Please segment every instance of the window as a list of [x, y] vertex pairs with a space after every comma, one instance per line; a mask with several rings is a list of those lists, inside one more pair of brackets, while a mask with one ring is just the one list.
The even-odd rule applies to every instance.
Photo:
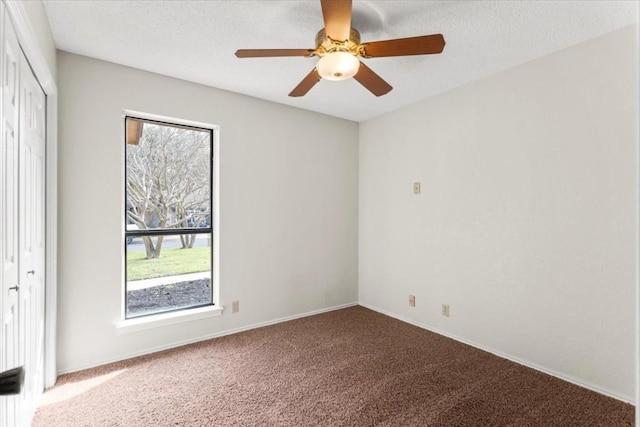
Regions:
[[214, 128], [194, 126], [131, 116], [125, 116], [125, 218], [123, 243], [125, 247], [125, 319], [172, 311], [213, 305], [214, 232], [214, 181]]

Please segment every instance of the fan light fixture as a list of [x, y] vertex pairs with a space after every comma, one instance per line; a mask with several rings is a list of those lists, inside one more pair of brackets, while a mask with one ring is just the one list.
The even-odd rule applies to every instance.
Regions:
[[336, 81], [343, 80], [353, 77], [358, 71], [360, 66], [360, 62], [356, 56], [348, 52], [340, 51], [334, 51], [323, 56], [318, 60], [317, 67], [318, 74], [324, 79]]

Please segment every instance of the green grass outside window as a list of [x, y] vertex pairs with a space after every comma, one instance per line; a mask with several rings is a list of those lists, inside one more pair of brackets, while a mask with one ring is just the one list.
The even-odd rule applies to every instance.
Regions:
[[161, 277], [179, 275], [199, 272], [210, 271], [211, 267], [211, 247], [197, 247], [199, 248], [181, 249], [169, 249], [161, 251], [161, 257], [156, 259], [146, 259], [146, 252], [129, 252], [127, 255], [127, 280], [131, 281]]

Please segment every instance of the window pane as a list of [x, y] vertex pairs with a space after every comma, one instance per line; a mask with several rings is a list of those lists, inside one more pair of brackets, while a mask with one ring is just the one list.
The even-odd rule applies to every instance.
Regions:
[[150, 229], [201, 228], [207, 229], [211, 227], [211, 131], [189, 128], [127, 118], [126, 168], [127, 172], [127, 230]]
[[[129, 237], [127, 241], [127, 287], [126, 312], [127, 318], [190, 307], [212, 304], [211, 255], [211, 234], [198, 234], [196, 235], [182, 235]], [[161, 257], [149, 259], [146, 255], [146, 245], [162, 246]]]

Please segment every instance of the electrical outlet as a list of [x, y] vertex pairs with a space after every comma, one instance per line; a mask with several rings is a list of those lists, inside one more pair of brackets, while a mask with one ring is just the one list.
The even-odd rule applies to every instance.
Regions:
[[415, 296], [413, 295], [409, 295], [409, 306], [414, 307], [415, 307]]
[[236, 313], [239, 312], [239, 300], [238, 302], [237, 300], [232, 302], [232, 313]]
[[446, 317], [449, 317], [449, 305], [447, 304], [442, 304], [442, 315]]
[[420, 194], [421, 192], [421, 183], [419, 182], [414, 182], [413, 185], [413, 193], [416, 194]]

